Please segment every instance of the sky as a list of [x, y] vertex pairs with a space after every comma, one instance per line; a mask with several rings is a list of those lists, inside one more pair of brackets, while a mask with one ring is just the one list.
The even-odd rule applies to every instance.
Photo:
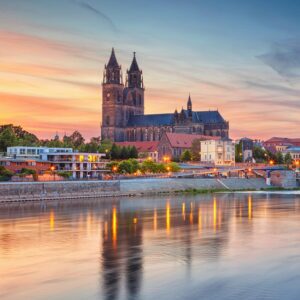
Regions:
[[113, 46], [118, 60], [122, 66], [123, 76], [130, 65], [133, 51], [136, 51], [137, 61], [143, 71], [145, 88], [145, 113], [168, 113], [185, 106], [190, 92], [193, 103], [193, 109], [197, 111], [218, 109], [226, 120], [230, 121], [230, 134], [232, 138], [247, 137], [264, 139], [274, 136], [300, 137], [300, 2], [293, 0], [274, 0], [270, 1], [252, 0], [150, 0], [133, 0], [0, 0], [0, 124], [12, 123], [36, 134], [41, 138], [52, 138], [57, 132], [61, 135], [78, 130], [87, 138], [100, 135], [101, 113], [101, 84], [104, 65], [108, 60]]

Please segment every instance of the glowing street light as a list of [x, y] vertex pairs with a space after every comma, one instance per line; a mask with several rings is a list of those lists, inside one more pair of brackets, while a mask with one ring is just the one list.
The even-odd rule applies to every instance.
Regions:
[[169, 162], [170, 161], [170, 157], [168, 156], [164, 156], [163, 159], [164, 162]]
[[274, 161], [272, 160], [269, 161], [270, 165], [274, 165]]

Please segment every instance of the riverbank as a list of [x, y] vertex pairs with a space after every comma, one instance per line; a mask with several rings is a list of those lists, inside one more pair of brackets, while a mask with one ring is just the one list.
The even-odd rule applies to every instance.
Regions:
[[267, 185], [263, 179], [257, 178], [248, 179], [240, 178], [216, 179], [217, 178], [208, 179], [186, 178], [188, 179], [176, 178], [153, 178], [149, 179], [139, 179], [112, 181], [68, 181], [50, 182], [0, 183], [0, 202], [31, 201], [62, 199], [75, 199], [82, 198], [105, 197], [135, 196], [182, 193], [206, 193], [221, 192], [244, 191], [275, 190]]

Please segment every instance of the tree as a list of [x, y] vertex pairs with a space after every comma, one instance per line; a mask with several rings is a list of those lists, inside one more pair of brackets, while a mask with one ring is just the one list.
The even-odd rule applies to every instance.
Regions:
[[129, 158], [138, 158], [138, 151], [136, 147], [134, 146], [133, 146], [129, 148]]
[[65, 178], [63, 179], [68, 179], [72, 176], [72, 172], [68, 171], [58, 171], [57, 174], [59, 176]]
[[277, 152], [275, 156], [275, 160], [277, 164], [283, 164], [284, 163], [284, 159], [282, 153], [281, 152]]
[[120, 147], [119, 147], [115, 144], [113, 144], [111, 150], [111, 159], [119, 159], [120, 157]]
[[11, 178], [14, 174], [14, 173], [2, 166], [0, 166], [0, 181], [7, 181], [11, 179]]
[[200, 159], [201, 142], [200, 139], [196, 139], [194, 140], [193, 140], [191, 148], [192, 160], [195, 161], [199, 161]]
[[168, 162], [167, 169], [168, 170], [170, 170], [172, 172], [178, 172], [180, 169], [179, 165], [175, 162], [170, 162], [169, 164]]
[[101, 141], [99, 148], [99, 152], [102, 153], [107, 153], [107, 156], [110, 152], [112, 147], [112, 142], [109, 140], [107, 139], [105, 139]]
[[128, 159], [129, 157], [129, 153], [128, 148], [124, 146], [123, 148], [122, 146], [120, 153], [120, 157], [118, 158], [123, 159]]
[[242, 162], [243, 160], [242, 145], [242, 144], [240, 141], [239, 143], [235, 145], [235, 161], [238, 162]]
[[288, 151], [288, 154], [287, 152], [284, 158], [284, 162], [286, 165], [290, 165], [291, 164], [293, 160], [291, 155]]
[[135, 169], [133, 166], [133, 163], [129, 160], [123, 160], [125, 161], [121, 161], [118, 165], [118, 172], [121, 173], [126, 173], [131, 174], [137, 171]]
[[70, 140], [72, 144], [73, 144], [75, 148], [77, 148], [83, 144], [85, 140], [80, 132], [76, 130], [76, 131], [73, 132], [70, 136]]
[[20, 173], [19, 176], [21, 177], [25, 177], [31, 175], [32, 175], [34, 181], [37, 181], [38, 179], [38, 175], [36, 171], [36, 170], [31, 169], [27, 168], [22, 168]]
[[189, 150], [185, 150], [182, 154], [181, 157], [181, 161], [187, 162], [185, 161], [191, 161], [192, 156], [190, 151]]
[[0, 152], [5, 152], [7, 151], [7, 147], [9, 147], [17, 145], [18, 141], [18, 139], [16, 135], [11, 127], [6, 127], [0, 134]]
[[262, 162], [266, 161], [267, 157], [267, 153], [266, 152], [263, 148], [258, 146], [254, 146], [253, 149], [253, 158], [254, 158], [256, 162]]

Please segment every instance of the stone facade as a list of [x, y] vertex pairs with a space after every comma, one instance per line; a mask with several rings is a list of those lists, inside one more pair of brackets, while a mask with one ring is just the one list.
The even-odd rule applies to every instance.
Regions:
[[189, 96], [187, 103], [187, 109], [182, 109], [179, 113], [176, 109], [174, 113], [144, 115], [144, 90], [143, 76], [136, 59], [135, 53], [130, 67], [127, 71], [125, 85], [123, 82], [121, 67], [118, 63], [113, 49], [108, 63], [105, 67], [102, 86], [102, 120], [101, 133], [102, 139], [109, 139], [116, 142], [131, 141], [159, 141], [165, 132], [205, 135], [213, 136], [228, 137], [229, 133], [229, 123], [225, 121], [218, 111], [193, 111], [191, 97]]

